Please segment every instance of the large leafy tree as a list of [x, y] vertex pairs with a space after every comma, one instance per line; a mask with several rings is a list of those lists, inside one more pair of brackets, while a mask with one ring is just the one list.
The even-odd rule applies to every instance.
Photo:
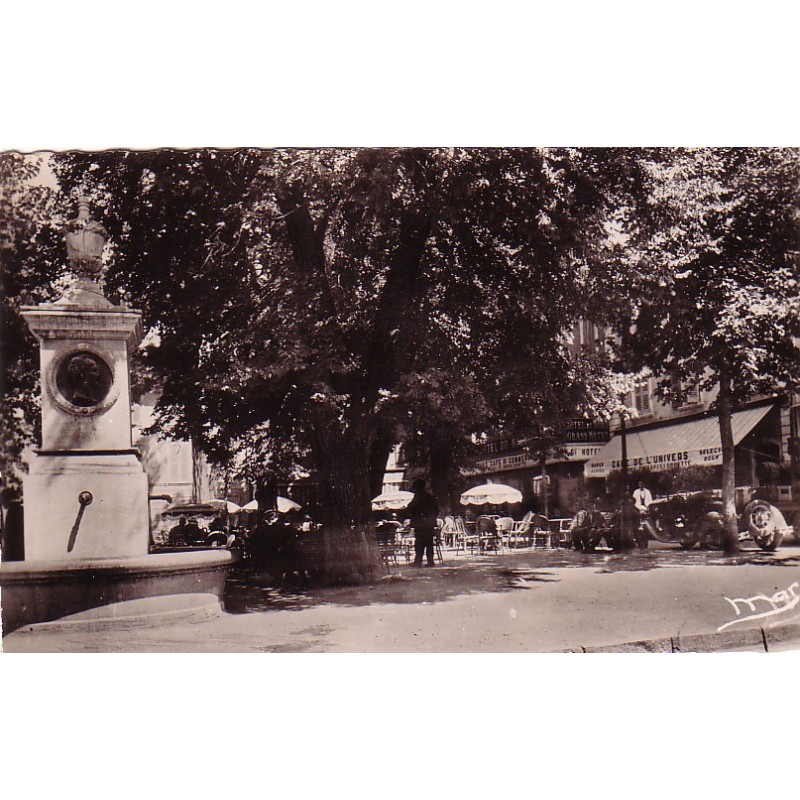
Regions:
[[798, 200], [800, 188], [800, 154], [795, 149], [738, 148], [708, 148], [692, 150], [654, 151], [640, 153], [642, 173], [649, 176], [644, 197], [648, 213], [627, 230], [630, 236], [617, 255], [626, 284], [627, 305], [621, 326], [621, 351], [632, 369], [647, 368], [660, 377], [660, 394], [667, 400], [681, 400], [682, 385], [716, 388], [723, 459], [722, 472], [726, 549], [735, 550], [738, 544], [734, 499], [734, 449], [731, 422], [734, 406], [758, 394], [784, 391], [800, 379], [800, 351], [795, 337], [800, 336], [800, 278], [798, 256]]
[[276, 472], [302, 463], [317, 473], [326, 513], [330, 578], [369, 578], [370, 564], [359, 530], [391, 445], [400, 438], [441, 473], [451, 472], [465, 435], [492, 428], [527, 430], [580, 401], [574, 366], [569, 361], [559, 333], [584, 310], [590, 249], [608, 238], [607, 216], [618, 159], [599, 152], [524, 150], [405, 149], [379, 150], [120, 152], [57, 155], [55, 169], [66, 190], [91, 192], [114, 242], [114, 260], [107, 284], [142, 310], [152, 330], [145, 365], [161, 383], [160, 424], [171, 435], [189, 436], [216, 460], [223, 460], [242, 442], [257, 443]]
[[0, 154], [0, 320], [0, 393], [3, 399], [0, 408], [0, 470], [4, 487], [18, 488], [21, 478], [21, 459], [24, 448], [37, 440], [40, 424], [38, 351], [35, 340], [20, 313], [23, 305], [56, 300], [65, 276], [65, 259], [62, 252], [62, 227], [65, 221], [56, 190], [37, 180], [43, 158], [8, 152]]

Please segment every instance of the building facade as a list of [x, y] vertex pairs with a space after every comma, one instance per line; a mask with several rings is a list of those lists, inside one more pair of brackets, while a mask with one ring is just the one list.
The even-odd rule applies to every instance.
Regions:
[[[497, 435], [485, 444], [483, 452], [464, 467], [463, 474], [477, 482], [485, 480], [507, 483], [523, 493], [523, 506], [542, 510], [544, 491], [548, 491], [548, 510], [565, 515], [573, 514], [584, 495], [605, 495], [611, 488], [610, 477], [622, 469], [622, 420], [618, 415], [605, 426], [598, 420], [566, 420], [563, 444], [550, 450], [544, 460], [529, 451], [524, 440]], [[717, 391], [702, 391], [690, 385], [682, 386], [683, 401], [675, 404], [665, 403], [656, 396], [656, 378], [643, 374], [634, 379], [625, 403], [624, 423], [628, 468], [633, 474], [652, 475], [653, 484], [669, 486], [668, 474], [680, 473], [687, 485], [696, 478], [721, 485], [721, 447], [718, 416], [713, 407]], [[737, 486], [758, 488], [760, 496], [773, 502], [800, 528], [800, 394], [760, 397], [733, 412], [736, 481]], [[606, 349], [607, 330], [582, 319], [567, 336], [567, 347], [573, 356]], [[686, 467], [708, 468], [697, 472]]]
[[154, 421], [155, 398], [146, 397], [132, 407], [132, 439], [134, 447], [138, 449], [148, 481], [148, 490], [150, 497], [150, 508], [151, 526], [155, 528], [161, 525], [160, 513], [174, 503], [201, 502], [212, 499], [211, 472], [203, 454], [195, 451], [190, 441], [176, 441], [145, 433]]

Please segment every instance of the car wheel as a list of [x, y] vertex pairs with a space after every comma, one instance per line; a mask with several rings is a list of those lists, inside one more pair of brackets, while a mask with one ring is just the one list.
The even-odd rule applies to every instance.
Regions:
[[755, 500], [747, 505], [744, 514], [744, 520], [752, 537], [767, 535], [775, 526], [776, 520], [775, 521], [774, 507], [769, 503], [763, 500]]
[[774, 551], [781, 543], [783, 536], [782, 529], [786, 527], [785, 520], [781, 511], [766, 501], [758, 499], [748, 504], [744, 512], [744, 521], [752, 538], [760, 548], [766, 551]]

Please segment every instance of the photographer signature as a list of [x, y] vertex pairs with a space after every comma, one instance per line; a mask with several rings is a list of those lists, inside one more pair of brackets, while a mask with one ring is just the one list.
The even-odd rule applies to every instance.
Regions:
[[[775, 615], [795, 608], [800, 602], [800, 595], [795, 591], [800, 588], [800, 582], [796, 581], [785, 590], [776, 591], [771, 597], [761, 593], [748, 598], [725, 598], [733, 607], [738, 617], [722, 625], [716, 630], [719, 632], [730, 626], [743, 622]], [[751, 613], [741, 617], [742, 611], [740, 606], [744, 606], [749, 609]]]

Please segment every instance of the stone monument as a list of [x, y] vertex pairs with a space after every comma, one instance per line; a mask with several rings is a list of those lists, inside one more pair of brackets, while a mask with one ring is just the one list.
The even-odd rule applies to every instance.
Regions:
[[31, 459], [24, 485], [24, 560], [0, 565], [4, 630], [66, 618], [74, 622], [134, 618], [194, 611], [217, 612], [232, 553], [220, 551], [148, 555], [149, 535], [148, 481], [138, 451], [132, 447], [129, 358], [142, 339], [140, 313], [108, 302], [102, 287], [102, 262], [107, 233], [100, 223], [91, 219], [88, 199], [81, 197], [78, 216], [68, 224], [65, 236], [69, 263], [76, 280], [58, 302], [23, 308], [22, 315], [39, 342], [42, 392], [42, 446]]
[[99, 283], [106, 232], [102, 226], [89, 218], [88, 200], [81, 197], [78, 218], [69, 223], [66, 235], [68, 259], [78, 280], [59, 302], [23, 309], [23, 316], [39, 342], [42, 385], [42, 446], [30, 463], [30, 473], [25, 482], [25, 498], [45, 499], [25, 503], [25, 551], [27, 560], [140, 556], [148, 553], [149, 516], [147, 476], [132, 444], [128, 358], [142, 338], [140, 315], [122, 306], [112, 305], [104, 296]]

